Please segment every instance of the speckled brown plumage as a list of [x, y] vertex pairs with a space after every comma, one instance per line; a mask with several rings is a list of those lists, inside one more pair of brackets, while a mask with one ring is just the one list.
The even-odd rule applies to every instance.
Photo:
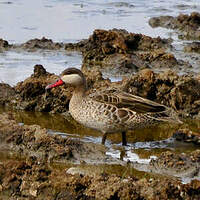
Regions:
[[101, 131], [104, 135], [102, 141], [103, 144], [105, 142], [107, 133], [122, 132], [122, 141], [123, 145], [126, 145], [126, 141], [125, 132], [131, 129], [133, 130], [139, 128], [145, 127], [160, 121], [167, 121], [180, 122], [175, 112], [171, 109], [165, 106], [149, 100], [114, 89], [105, 91], [100, 93], [95, 93], [90, 95], [86, 95], [86, 82], [85, 78], [83, 74], [80, 70], [73, 68], [67, 68], [61, 75], [61, 80], [66, 83], [70, 83], [70, 85], [74, 86], [74, 90], [69, 106], [69, 111], [74, 119], [85, 126], [91, 128]]

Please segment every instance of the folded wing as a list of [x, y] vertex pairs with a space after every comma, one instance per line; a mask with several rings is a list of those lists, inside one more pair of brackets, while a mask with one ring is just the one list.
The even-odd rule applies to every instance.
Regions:
[[137, 96], [121, 91], [120, 91], [113, 89], [111, 90], [107, 90], [97, 94], [90, 96], [95, 100], [104, 103], [106, 103], [114, 105], [119, 108], [127, 108], [135, 112], [140, 113], [159, 113], [167, 110], [169, 109], [165, 106], [147, 99]]

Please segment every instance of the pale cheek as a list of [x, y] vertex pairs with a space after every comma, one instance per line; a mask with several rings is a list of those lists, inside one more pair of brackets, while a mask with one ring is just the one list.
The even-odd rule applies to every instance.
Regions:
[[77, 85], [81, 85], [82, 83], [82, 79], [79, 75], [75, 74], [70, 74], [72, 75], [66, 75], [62, 77], [62, 79], [65, 83], [77, 86]]

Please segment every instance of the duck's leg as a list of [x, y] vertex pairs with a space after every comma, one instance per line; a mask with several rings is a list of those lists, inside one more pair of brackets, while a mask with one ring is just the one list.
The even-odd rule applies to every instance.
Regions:
[[102, 144], [105, 145], [106, 137], [107, 137], [107, 133], [104, 133], [102, 139]]
[[125, 146], [127, 145], [126, 135], [126, 131], [122, 131], [121, 135], [122, 133], [122, 145]]

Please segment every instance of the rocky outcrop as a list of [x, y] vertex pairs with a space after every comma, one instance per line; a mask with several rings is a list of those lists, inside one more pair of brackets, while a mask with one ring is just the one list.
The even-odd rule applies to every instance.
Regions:
[[48, 39], [44, 37], [40, 39], [35, 38], [37, 39], [32, 39], [23, 44], [18, 47], [20, 47], [26, 50], [28, 50], [35, 51], [39, 49], [52, 50], [57, 50], [63, 48], [63, 44], [61, 43], [56, 43], [51, 40], [52, 39]]
[[[199, 100], [200, 96], [200, 82], [198, 77], [188, 76], [190, 75], [178, 76], [176, 73], [169, 70], [161, 73], [156, 73], [149, 69], [142, 70], [137, 73], [132, 75], [128, 78], [124, 78], [122, 81], [116, 82], [112, 82], [108, 79], [103, 79], [101, 72], [99, 72], [98, 68], [93, 68], [89, 70], [87, 69], [82, 70], [86, 76], [88, 84], [89, 92], [90, 93], [114, 87], [132, 94], [141, 96], [173, 108], [175, 110], [183, 117], [194, 117], [192, 116], [200, 117], [200, 104]], [[22, 82], [19, 83], [13, 88], [6, 84], [0, 84], [0, 101], [2, 105], [8, 105], [16, 109], [34, 111], [38, 111], [63, 113], [68, 111], [69, 100], [70, 100], [72, 94], [73, 88], [66, 85], [46, 91], [44, 87], [58, 79], [58, 76], [48, 73], [41, 64], [34, 67], [34, 73], [28, 78]]]
[[0, 52], [1, 52], [10, 48], [12, 46], [8, 43], [9, 42], [5, 40], [0, 38]]
[[194, 12], [189, 15], [185, 14], [181, 14], [178, 16], [177, 17], [167, 16], [154, 17], [149, 20], [149, 24], [153, 27], [162, 27], [171, 29], [175, 29], [180, 31], [179, 37], [182, 39], [190, 39], [199, 40], [200, 38], [200, 13]]
[[173, 54], [166, 51], [166, 49], [170, 47], [171, 40], [161, 39], [160, 37], [154, 38], [140, 34], [130, 33], [125, 30], [114, 29], [112, 30], [95, 30], [88, 40], [85, 40], [75, 44], [66, 44], [65, 47], [66, 50], [77, 50], [82, 52], [83, 58], [83, 64], [82, 69], [96, 67], [101, 71], [109, 71], [110, 73], [124, 75], [138, 71], [145, 68], [160, 69], [172, 68], [176, 70], [178, 69], [180, 65], [190, 65], [182, 61], [177, 60]]
[[9, 85], [4, 83], [0, 83], [0, 105], [4, 106], [11, 101], [12, 97], [16, 95], [15, 89], [13, 88]]
[[195, 78], [191, 76], [179, 76], [175, 73], [171, 71], [167, 71], [159, 74], [155, 73], [151, 70], [145, 69], [134, 75], [129, 78], [123, 80], [123, 85], [122, 89], [127, 92], [141, 96], [163, 104], [173, 108], [178, 111], [185, 117], [190, 116], [199, 115], [200, 108], [199, 104], [200, 92], [200, 83], [197, 77]]
[[38, 159], [38, 160], [42, 160], [46, 162], [61, 162], [65, 163], [71, 161], [79, 163], [85, 161], [96, 162], [96, 163], [100, 162], [106, 158], [105, 152], [105, 148], [104, 146], [91, 143], [84, 143], [78, 140], [75, 140], [68, 137], [62, 137], [58, 135], [49, 135], [47, 128], [42, 128], [38, 125], [21, 125], [16, 122], [12, 113], [8, 114], [2, 113], [4, 114], [0, 114], [0, 134], [1, 146], [5, 145], [8, 150], [19, 154], [23, 157], [27, 156], [30, 157], [34, 157]]

